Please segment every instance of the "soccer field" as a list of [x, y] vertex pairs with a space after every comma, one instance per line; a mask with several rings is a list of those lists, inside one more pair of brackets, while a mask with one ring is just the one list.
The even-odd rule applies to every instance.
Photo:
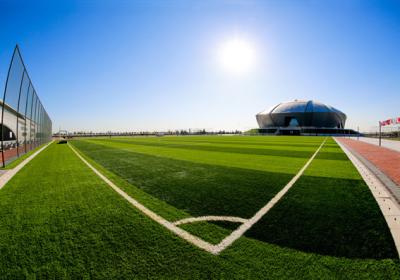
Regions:
[[[181, 137], [94, 138], [74, 140], [69, 144], [52, 144], [13, 178], [0, 193], [0, 270], [3, 275], [36, 275], [64, 277], [78, 275], [99, 278], [119, 277], [210, 278], [264, 278], [267, 274], [270, 278], [287, 277], [358, 277], [395, 278], [400, 275], [398, 256], [388, 228], [378, 206], [368, 188], [346, 156], [332, 138], [306, 137], [185, 136]], [[127, 194], [164, 219], [211, 244], [217, 244], [250, 219], [283, 189], [311, 158], [322, 144], [321, 148], [304, 172], [282, 198], [241, 236], [217, 255], [213, 255], [184, 240], [148, 217], [121, 197], [81, 161], [68, 145], [73, 146], [86, 160]], [[238, 221], [198, 221], [175, 223], [184, 219], [210, 216], [233, 217]]]

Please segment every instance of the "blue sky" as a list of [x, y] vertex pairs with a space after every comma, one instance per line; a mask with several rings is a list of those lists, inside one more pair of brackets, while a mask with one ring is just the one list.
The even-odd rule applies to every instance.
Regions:
[[[365, 130], [375, 129], [378, 120], [400, 115], [400, 1], [339, 0], [277, 1], [167, 1], [8, 1], [0, 0], [0, 86], [4, 86], [9, 61], [15, 44], [19, 45], [30, 75], [43, 104], [53, 121], [53, 129], [105, 131], [127, 131], [207, 128], [211, 130], [224, 129], [247, 129], [257, 127], [255, 114], [280, 102], [296, 99], [315, 99], [333, 106], [345, 112], [348, 117], [347, 127]], [[257, 63], [250, 75], [234, 76], [221, 70], [216, 54], [219, 44], [236, 37], [252, 42], [257, 50]]]

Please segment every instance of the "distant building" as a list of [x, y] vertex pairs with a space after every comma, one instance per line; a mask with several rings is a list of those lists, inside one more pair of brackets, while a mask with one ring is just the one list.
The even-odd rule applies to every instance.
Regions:
[[268, 133], [285, 134], [319, 133], [343, 133], [347, 116], [339, 110], [331, 106], [315, 101], [293, 100], [295, 101], [289, 102], [281, 103], [256, 115], [256, 118], [261, 131]]

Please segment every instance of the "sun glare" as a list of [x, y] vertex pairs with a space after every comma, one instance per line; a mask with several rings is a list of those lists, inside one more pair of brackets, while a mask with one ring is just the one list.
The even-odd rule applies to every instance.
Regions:
[[224, 70], [230, 73], [235, 74], [244, 74], [250, 72], [254, 68], [256, 61], [256, 52], [254, 46], [249, 42], [245, 40], [239, 38], [235, 38], [227, 41], [222, 44], [219, 49], [218, 58], [221, 65]]

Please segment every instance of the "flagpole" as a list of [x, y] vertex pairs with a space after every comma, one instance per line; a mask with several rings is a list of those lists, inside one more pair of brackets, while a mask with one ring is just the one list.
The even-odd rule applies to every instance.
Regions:
[[359, 126], [357, 126], [357, 140], [359, 140], [359, 136], [360, 134], [359, 130]]

